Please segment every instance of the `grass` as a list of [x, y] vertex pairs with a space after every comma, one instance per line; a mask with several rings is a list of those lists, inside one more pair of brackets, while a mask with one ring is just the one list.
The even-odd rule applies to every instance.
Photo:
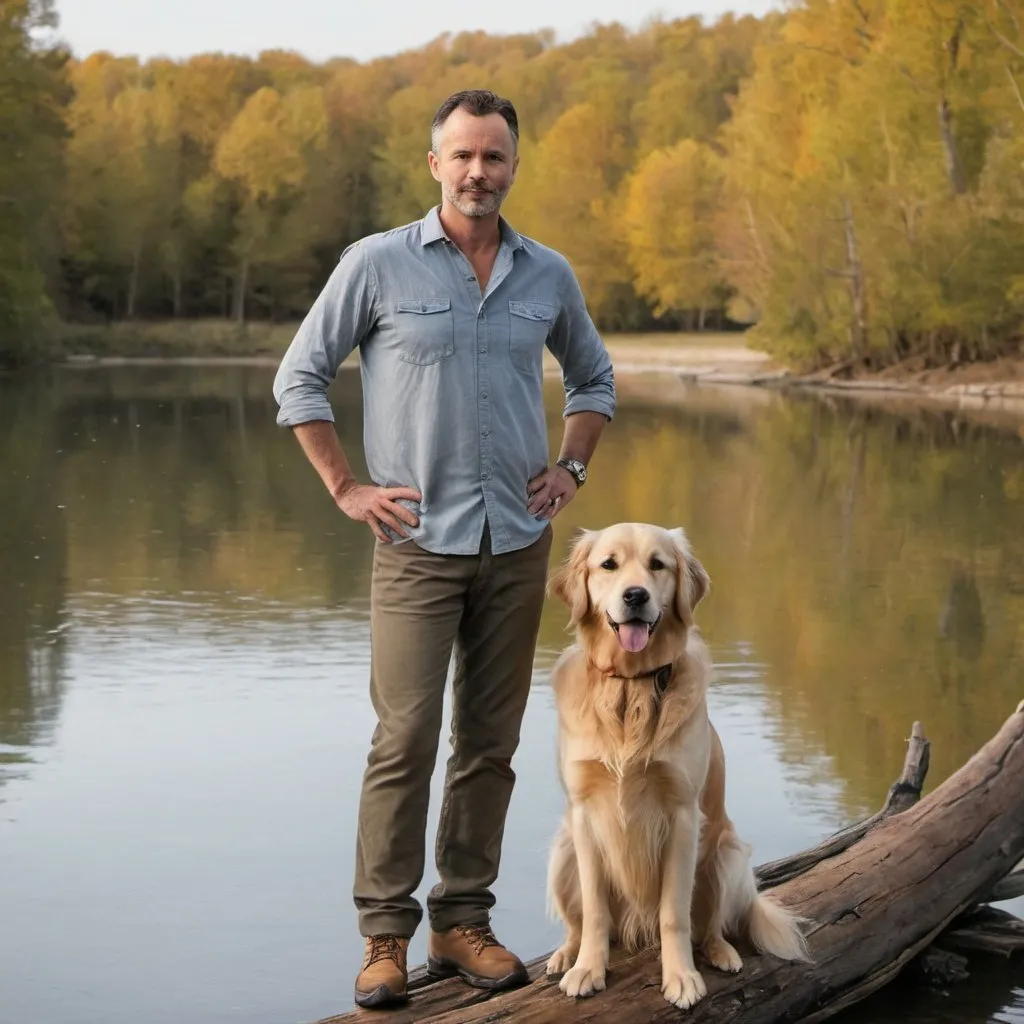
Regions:
[[[219, 319], [194, 320], [136, 321], [94, 325], [62, 323], [53, 334], [53, 353], [56, 358], [92, 357], [99, 358], [249, 358], [256, 357], [281, 358], [298, 329], [298, 322], [278, 323], [253, 322], [242, 325]], [[661, 333], [605, 334], [608, 345], [623, 353], [645, 354], [649, 358], [681, 348], [690, 350], [723, 348], [741, 349], [745, 346], [742, 333], [707, 332], [702, 334]]]
[[272, 324], [261, 322], [240, 325], [234, 322], [217, 319], [202, 320], [135, 321], [99, 325], [61, 324], [54, 333], [53, 344], [58, 358], [90, 356], [100, 358], [117, 358], [280, 357], [285, 352], [296, 331], [297, 323]]

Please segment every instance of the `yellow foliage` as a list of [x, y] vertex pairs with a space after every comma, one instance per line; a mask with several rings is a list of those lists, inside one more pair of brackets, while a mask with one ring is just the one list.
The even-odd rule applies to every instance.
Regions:
[[634, 272], [637, 289], [652, 301], [657, 315], [674, 310], [712, 308], [719, 302], [720, 276], [715, 255], [713, 224], [721, 178], [720, 162], [711, 149], [687, 138], [669, 150], [656, 150], [644, 160], [629, 181], [625, 209], [630, 263]]
[[[755, 324], [759, 343], [800, 364], [855, 358], [886, 362], [924, 351], [930, 358], [990, 356], [1013, 346], [1024, 328], [1024, 148], [1024, 21], [1009, 2], [979, 6], [966, 0], [806, 0], [763, 18], [655, 20], [637, 32], [606, 24], [563, 46], [545, 32], [502, 37], [479, 32], [441, 35], [425, 47], [363, 64], [341, 59], [318, 65], [287, 51], [267, 51], [256, 59], [210, 54], [180, 62], [94, 54], [70, 66], [66, 187], [60, 204], [62, 249], [55, 291], [106, 315], [173, 310], [194, 315], [243, 314], [250, 297], [269, 316], [302, 315], [345, 245], [363, 234], [420, 218], [440, 197], [426, 164], [430, 121], [439, 104], [455, 90], [481, 86], [511, 97], [520, 114], [522, 168], [505, 210], [518, 228], [565, 253], [581, 278], [592, 312], [603, 327], [650, 328], [655, 317], [675, 327], [711, 312]], [[0, 179], [20, 168], [0, 153]]]
[[322, 93], [318, 88], [307, 88], [294, 92], [284, 99], [272, 88], [263, 87], [254, 94], [219, 141], [214, 160], [214, 167], [221, 176], [240, 182], [251, 202], [260, 203], [280, 198], [290, 189], [296, 189], [304, 183], [309, 170], [305, 155], [307, 148], [322, 148], [325, 140], [326, 122]]

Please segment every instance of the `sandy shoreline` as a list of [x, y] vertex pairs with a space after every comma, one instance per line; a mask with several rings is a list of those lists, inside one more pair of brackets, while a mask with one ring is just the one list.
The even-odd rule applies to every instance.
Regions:
[[742, 345], [682, 346], [649, 346], [617, 343], [613, 340], [607, 343], [618, 373], [669, 373], [696, 384], [771, 388], [779, 390], [799, 389], [848, 394], [855, 397], [887, 396], [930, 401], [963, 408], [999, 409], [1024, 415], [1024, 360], [1001, 360], [991, 363], [967, 364], [951, 369], [920, 369], [913, 366], [894, 367], [880, 373], [848, 379], [840, 379], [820, 373], [804, 374], [794, 373], [767, 354]]

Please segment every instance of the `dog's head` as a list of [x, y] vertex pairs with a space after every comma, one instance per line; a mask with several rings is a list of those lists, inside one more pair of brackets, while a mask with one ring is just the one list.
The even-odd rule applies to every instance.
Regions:
[[624, 652], [637, 653], [644, 650], [669, 618], [677, 636], [693, 625], [693, 611], [711, 586], [707, 572], [693, 554], [683, 528], [668, 530], [650, 524], [622, 523], [600, 531], [586, 531], [577, 539], [568, 558], [552, 578], [550, 590], [570, 607], [572, 625], [589, 632], [607, 630]]

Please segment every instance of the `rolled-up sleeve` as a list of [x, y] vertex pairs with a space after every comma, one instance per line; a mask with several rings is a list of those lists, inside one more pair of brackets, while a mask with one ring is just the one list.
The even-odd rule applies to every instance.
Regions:
[[570, 265], [566, 261], [561, 291], [561, 309], [549, 339], [549, 348], [561, 366], [565, 392], [564, 417], [583, 411], [600, 412], [611, 419], [615, 413], [616, 401], [613, 367], [610, 356], [588, 312], [582, 291]]
[[317, 420], [335, 421], [327, 395], [328, 388], [345, 358], [365, 339], [376, 319], [377, 297], [376, 280], [363, 243], [356, 242], [346, 249], [325, 286], [301, 324], [280, 365], [274, 381], [273, 392], [279, 407], [277, 424], [288, 427]]

